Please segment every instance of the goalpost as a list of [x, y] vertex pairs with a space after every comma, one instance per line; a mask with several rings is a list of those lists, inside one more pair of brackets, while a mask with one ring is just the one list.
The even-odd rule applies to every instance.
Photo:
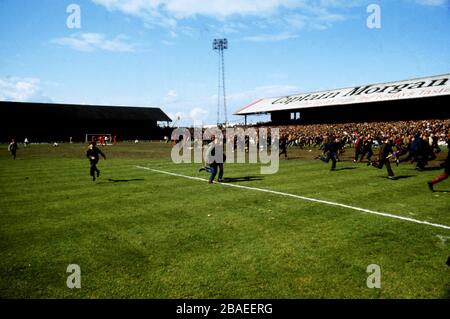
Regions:
[[85, 142], [88, 143], [94, 141], [98, 143], [100, 142], [102, 137], [105, 139], [104, 142], [106, 144], [112, 144], [112, 135], [110, 134], [105, 133], [101, 134], [85, 134]]

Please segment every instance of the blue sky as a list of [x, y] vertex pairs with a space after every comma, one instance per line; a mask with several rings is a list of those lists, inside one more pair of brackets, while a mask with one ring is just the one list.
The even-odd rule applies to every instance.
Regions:
[[[450, 5], [448, 0], [241, 0], [0, 0], [0, 100], [142, 106], [159, 106], [174, 119], [180, 116], [182, 124], [192, 124], [194, 120], [209, 124], [216, 124], [218, 56], [212, 49], [212, 39], [224, 37], [228, 39], [229, 47], [225, 54], [228, 119], [233, 122], [244, 121], [231, 113], [259, 98], [276, 96], [377, 82], [391, 81], [450, 72]], [[378, 4], [381, 9], [381, 29], [369, 29], [366, 22], [370, 14], [366, 11], [369, 4]], [[81, 10], [81, 28], [67, 28], [66, 21], [70, 14], [65, 11], [70, 4], [78, 4]]]

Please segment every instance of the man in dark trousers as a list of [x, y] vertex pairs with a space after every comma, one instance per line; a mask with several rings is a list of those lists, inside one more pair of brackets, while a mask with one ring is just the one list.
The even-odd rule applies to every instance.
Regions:
[[393, 145], [391, 139], [387, 137], [383, 139], [383, 143], [380, 149], [379, 155], [379, 159], [377, 162], [373, 162], [372, 165], [377, 168], [382, 170], [383, 166], [386, 166], [388, 174], [388, 178], [390, 179], [394, 179], [394, 173], [391, 167], [390, 160], [394, 153], [393, 149]]
[[[442, 166], [444, 167], [444, 173], [438, 176], [432, 180], [428, 182], [429, 189], [433, 192], [434, 192], [434, 185], [445, 180], [449, 177], [450, 173], [450, 140], [449, 138], [448, 145], [449, 151], [445, 162], [444, 162]], [[450, 134], [449, 137], [450, 139]]]
[[336, 138], [325, 145], [324, 151], [324, 155], [320, 158], [321, 160], [327, 163], [328, 163], [331, 159], [332, 163], [331, 171], [335, 171], [338, 158], [338, 153], [341, 147], [341, 144], [339, 138]]
[[[208, 183], [212, 184], [218, 172], [219, 173], [218, 178], [218, 182], [223, 182], [223, 173], [224, 175], [223, 163], [226, 161], [226, 157], [223, 151], [223, 145], [218, 141], [213, 134], [211, 138], [212, 142], [208, 145], [206, 162], [206, 166], [200, 169], [200, 171], [206, 170], [207, 172], [211, 174]], [[223, 155], [220, 157], [220, 153]], [[216, 155], [217, 152], [217, 157]]]
[[416, 147], [416, 151], [415, 158], [417, 162], [416, 169], [421, 171], [425, 169], [425, 167], [428, 163], [428, 159], [433, 159], [432, 157], [430, 158], [430, 154], [434, 156], [434, 154], [431, 149], [427, 138], [425, 141], [425, 136], [421, 135], [417, 137], [413, 143], [413, 146], [417, 140], [417, 144], [414, 146]]
[[373, 155], [372, 144], [373, 146], [373, 140], [371, 136], [369, 134], [364, 140], [362, 150], [361, 159], [360, 157], [360, 161], [361, 163], [366, 155], [367, 155], [368, 163], [368, 167], [371, 163], [371, 158]]
[[8, 151], [10, 152], [12, 157], [13, 157], [14, 161], [16, 158], [16, 152], [17, 154], [18, 147], [17, 143], [15, 139], [12, 139], [12, 140], [8, 147]]
[[95, 182], [97, 176], [97, 178], [98, 178], [100, 174], [100, 170], [96, 166], [99, 160], [99, 155], [101, 155], [106, 161], [106, 157], [104, 154], [100, 149], [96, 147], [96, 142], [91, 142], [85, 155], [89, 158], [90, 162], [90, 174]]
[[361, 155], [363, 146], [364, 140], [363, 136], [358, 134], [357, 137], [355, 144], [355, 154], [354, 163], [357, 163], [358, 160], [360, 155]]
[[287, 157], [287, 137], [286, 135], [282, 135], [279, 142], [280, 144], [280, 151], [279, 155], [280, 157], [283, 153], [286, 159]]

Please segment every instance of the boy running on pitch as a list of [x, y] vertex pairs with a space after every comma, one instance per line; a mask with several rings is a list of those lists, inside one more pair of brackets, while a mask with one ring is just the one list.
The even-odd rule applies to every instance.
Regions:
[[[99, 155], [101, 155], [106, 161], [106, 157], [105, 155], [100, 149], [96, 147], [96, 142], [91, 142], [85, 155], [89, 158], [90, 162], [90, 176], [92, 176], [94, 182], [96, 180], [96, 176], [98, 178], [100, 174], [100, 170], [96, 166], [99, 160]], [[97, 175], [94, 174], [96, 173]]]

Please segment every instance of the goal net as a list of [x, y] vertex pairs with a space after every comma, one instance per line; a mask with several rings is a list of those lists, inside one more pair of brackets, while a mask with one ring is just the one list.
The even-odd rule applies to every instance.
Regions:
[[108, 145], [112, 143], [112, 141], [111, 134], [105, 134], [86, 134], [85, 137], [85, 141], [86, 143], [95, 142], [100, 145]]

